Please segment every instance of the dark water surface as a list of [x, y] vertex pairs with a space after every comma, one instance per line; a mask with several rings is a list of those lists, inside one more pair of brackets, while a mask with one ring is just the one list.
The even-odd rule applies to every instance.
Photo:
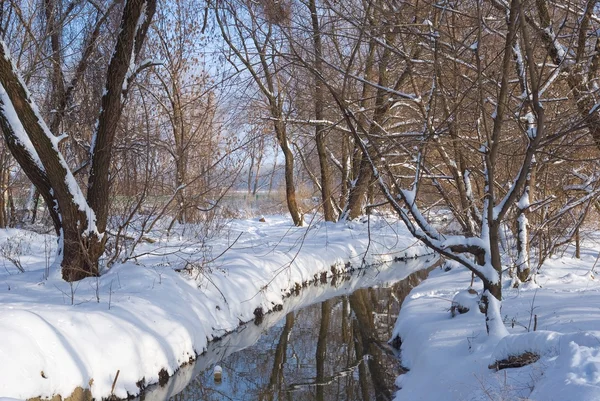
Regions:
[[[282, 311], [265, 315], [261, 323], [249, 323], [219, 341], [211, 343], [206, 353], [200, 356], [194, 364], [183, 367], [164, 387], [154, 386], [140, 398], [146, 400], [170, 399], [175, 401], [220, 400], [390, 400], [396, 388], [394, 384], [396, 377], [403, 372], [396, 351], [387, 344], [402, 302], [413, 287], [426, 277], [427, 270], [420, 270], [435, 261], [431, 257], [393, 264], [390, 268], [368, 271], [331, 280], [327, 284], [311, 285], [287, 300]], [[216, 365], [222, 367], [222, 381], [215, 381], [213, 372]]]

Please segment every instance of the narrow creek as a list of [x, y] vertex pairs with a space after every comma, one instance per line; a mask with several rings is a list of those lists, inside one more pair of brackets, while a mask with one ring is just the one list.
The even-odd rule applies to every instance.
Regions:
[[[265, 315], [261, 322], [251, 322], [242, 326], [236, 331], [210, 344], [207, 351], [192, 364], [184, 366], [163, 386], [151, 386], [137, 399], [148, 401], [169, 399], [174, 401], [227, 400], [390, 400], [396, 388], [394, 384], [396, 377], [403, 372], [397, 351], [387, 344], [403, 300], [411, 290], [425, 278], [435, 259], [430, 256], [404, 262], [397, 262], [380, 269], [369, 269], [345, 276], [332, 278], [326, 283], [311, 284], [286, 300], [282, 310]], [[222, 369], [222, 379], [217, 382], [214, 377], [214, 368], [218, 364]]]

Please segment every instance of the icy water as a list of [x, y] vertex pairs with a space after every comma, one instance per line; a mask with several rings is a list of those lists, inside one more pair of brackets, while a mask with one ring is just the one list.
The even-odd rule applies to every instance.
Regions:
[[[384, 270], [372, 270], [308, 286], [287, 300], [281, 311], [265, 315], [261, 322], [251, 322], [218, 341], [211, 343], [206, 353], [200, 356], [194, 364], [183, 367], [165, 386], [152, 388], [140, 399], [149, 400], [169, 399], [176, 401], [223, 400], [390, 400], [395, 390], [395, 378], [403, 372], [397, 351], [387, 344], [403, 300], [414, 286], [426, 277], [427, 270], [409, 273], [432, 264], [434, 258], [422, 258], [403, 263], [396, 263]], [[218, 382], [214, 377], [214, 368], [218, 364], [222, 369], [222, 378]]]

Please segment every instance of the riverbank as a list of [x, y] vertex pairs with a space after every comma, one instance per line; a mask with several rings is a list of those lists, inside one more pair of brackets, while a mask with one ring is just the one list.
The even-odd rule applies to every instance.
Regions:
[[[3, 270], [0, 274], [0, 372], [0, 397], [23, 399], [34, 397], [69, 396], [76, 387], [88, 388], [95, 399], [113, 396], [123, 398], [137, 394], [148, 385], [164, 381], [176, 371], [206, 349], [208, 342], [234, 330], [241, 324], [282, 306], [284, 298], [308, 283], [350, 270], [429, 253], [428, 249], [416, 243], [400, 222], [376, 217], [360, 222], [337, 224], [317, 222], [301, 228], [293, 227], [285, 216], [267, 216], [264, 223], [257, 219], [232, 221], [209, 241], [201, 241], [204, 235], [188, 227], [168, 238], [157, 235], [136, 250], [136, 257], [124, 264], [117, 264], [98, 278], [86, 279], [72, 285], [61, 280], [59, 270], [52, 263], [54, 238], [19, 230], [0, 231], [0, 249], [14, 261], [2, 258]], [[17, 265], [21, 266], [25, 272], [18, 272]]]
[[[401, 352], [402, 365], [411, 370], [398, 378], [397, 384], [401, 389], [396, 393], [395, 400], [469, 401], [490, 400], [587, 401], [600, 400], [600, 285], [598, 260], [600, 247], [598, 241], [588, 240], [580, 259], [573, 258], [574, 250], [569, 248], [561, 257], [552, 258], [543, 265], [535, 283], [528, 283], [517, 289], [510, 287], [510, 279], [504, 279], [502, 313], [509, 335], [502, 338], [489, 338], [485, 330], [485, 318], [475, 306], [467, 313], [451, 317], [451, 302], [457, 293], [468, 289], [472, 275], [462, 267], [454, 267], [448, 272], [439, 267], [405, 299], [393, 333], [402, 340]], [[508, 362], [511, 366], [526, 365], [521, 367], [504, 368], [498, 361]], [[474, 288], [480, 292], [481, 284], [476, 281]]]
[[[429, 269], [422, 269], [439, 259], [426, 256], [401, 262], [387, 263], [377, 268], [360, 270], [329, 278], [326, 283], [319, 281], [305, 287], [300, 292], [285, 299], [282, 308], [265, 315], [260, 323], [256, 321], [241, 326], [220, 340], [209, 343], [207, 351], [198, 357], [196, 361], [179, 369], [165, 386], [152, 386], [145, 390], [141, 401], [165, 401], [176, 394], [180, 401], [285, 399], [300, 400], [310, 399], [356, 401], [376, 399], [389, 399], [395, 390], [394, 382], [400, 370], [399, 359], [385, 344], [390, 337], [402, 300], [412, 288], [427, 276]], [[216, 365], [222, 366], [222, 381], [216, 382], [212, 374]]]

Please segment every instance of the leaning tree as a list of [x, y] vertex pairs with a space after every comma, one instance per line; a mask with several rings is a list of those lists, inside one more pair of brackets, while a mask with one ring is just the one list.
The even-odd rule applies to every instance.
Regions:
[[[122, 7], [121, 19], [112, 55], [108, 64], [103, 94], [97, 114], [97, 121], [89, 148], [87, 196], [80, 187], [60, 150], [60, 143], [66, 136], [52, 129], [58, 129], [57, 124], [47, 124], [20, 74], [5, 42], [0, 40], [0, 126], [9, 149], [47, 204], [56, 232], [59, 236], [62, 276], [66, 281], [76, 281], [85, 277], [99, 275], [98, 262], [104, 251], [106, 240], [105, 228], [107, 224], [110, 188], [110, 165], [117, 127], [130, 85], [136, 74], [143, 67], [138, 60], [146, 35], [156, 7], [156, 0], [128, 0]], [[80, 68], [84, 70], [89, 59], [89, 51], [98, 45], [98, 34], [90, 34], [84, 46], [82, 61], [74, 73], [76, 78]], [[98, 10], [100, 23], [107, 19], [106, 14], [116, 7], [111, 6], [106, 10]], [[65, 79], [59, 73], [57, 79]], [[71, 85], [64, 91], [72, 91]], [[80, 84], [75, 80], [72, 85]], [[65, 111], [59, 107], [58, 112]]]

